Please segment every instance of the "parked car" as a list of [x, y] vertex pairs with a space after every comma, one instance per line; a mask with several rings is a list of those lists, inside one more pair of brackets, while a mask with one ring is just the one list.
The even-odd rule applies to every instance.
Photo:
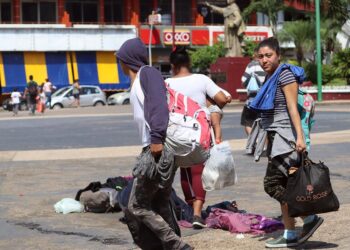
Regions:
[[[13, 107], [12, 103], [11, 98], [8, 98], [3, 101], [2, 106], [3, 110], [13, 111]], [[27, 102], [25, 98], [21, 98], [20, 101], [19, 110], [23, 111], [24, 110], [28, 110]]]
[[127, 91], [114, 94], [108, 97], [107, 101], [108, 105], [125, 105], [130, 103], [130, 87]]
[[[99, 106], [106, 105], [106, 96], [104, 92], [98, 86], [82, 85], [80, 87], [80, 106]], [[52, 96], [51, 103], [51, 109], [58, 109], [65, 108], [73, 106], [75, 100], [72, 93], [73, 87], [69, 86], [57, 90]]]

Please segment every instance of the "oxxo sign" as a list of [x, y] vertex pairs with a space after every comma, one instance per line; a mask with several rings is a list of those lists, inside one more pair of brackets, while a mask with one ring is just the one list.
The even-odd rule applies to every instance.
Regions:
[[[175, 44], [182, 45], [186, 45], [190, 44], [191, 39], [191, 35], [190, 30], [175, 30]], [[164, 44], [169, 45], [171, 45], [173, 41], [173, 35], [172, 30], [163, 30], [163, 38]]]

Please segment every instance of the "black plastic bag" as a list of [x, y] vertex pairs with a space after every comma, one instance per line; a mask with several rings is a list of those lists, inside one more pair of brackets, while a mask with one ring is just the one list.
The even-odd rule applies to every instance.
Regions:
[[304, 216], [335, 211], [339, 210], [339, 202], [337, 197], [334, 193], [331, 185], [329, 171], [328, 167], [323, 162], [315, 163], [309, 159], [306, 153], [304, 152], [301, 166], [293, 174], [289, 175], [287, 185], [286, 198], [288, 205], [289, 216], [293, 217]]

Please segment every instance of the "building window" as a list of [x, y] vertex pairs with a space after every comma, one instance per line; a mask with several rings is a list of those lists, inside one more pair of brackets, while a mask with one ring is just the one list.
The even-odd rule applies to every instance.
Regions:
[[1, 3], [0, 1], [0, 17], [1, 23], [10, 23], [12, 19], [11, 10], [11, 2], [9, 1], [5, 1], [7, 2], [2, 1]]
[[22, 9], [21, 7], [22, 15], [22, 22], [25, 23], [56, 23], [57, 19], [57, 16], [56, 1], [52, 0], [53, 1], [47, 1], [23, 0], [22, 3]]
[[37, 3], [33, 2], [25, 2], [23, 3], [22, 4], [22, 19], [24, 23], [37, 23], [38, 21], [38, 10]]
[[153, 7], [153, 3], [150, 1], [140, 1], [140, 22], [145, 23], [149, 22], [148, 21], [148, 17], [151, 13], [152, 15]]
[[119, 23], [123, 22], [123, 0], [105, 0], [104, 15], [105, 13], [105, 21], [107, 24], [110, 23]]
[[69, 14], [70, 16], [70, 20], [74, 23], [97, 23], [98, 21], [98, 0], [67, 0], [66, 3], [66, 10]]
[[56, 22], [56, 3], [54, 2], [42, 1], [44, 2], [40, 2], [40, 21], [41, 23], [46, 22]]
[[158, 3], [158, 5], [160, 9], [160, 13], [162, 17], [162, 24], [167, 25], [171, 25], [171, 7], [172, 7], [171, 4], [172, 1], [166, 0], [160, 0]]
[[187, 24], [192, 23], [192, 4], [190, 0], [185, 0], [187, 1], [177, 1], [175, 4], [175, 11], [176, 19], [175, 17], [176, 23], [183, 24]]
[[[175, 1], [175, 20], [177, 24], [192, 23], [192, 4], [191, 0], [187, 0], [185, 1]], [[171, 20], [172, 8], [171, 1], [161, 0], [157, 3], [159, 3], [160, 13], [162, 16], [162, 23], [166, 25], [170, 25], [171, 24]]]

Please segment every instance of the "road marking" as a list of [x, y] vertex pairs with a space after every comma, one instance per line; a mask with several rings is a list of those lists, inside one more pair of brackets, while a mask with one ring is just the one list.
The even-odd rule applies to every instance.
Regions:
[[[121, 146], [119, 147], [107, 147], [89, 148], [67, 149], [32, 150], [24, 151], [0, 151], [0, 162], [13, 161], [38, 161], [63, 160], [86, 159], [112, 158], [125, 157], [136, 157], [141, 151], [141, 146]], [[350, 130], [338, 131], [312, 134], [312, 145], [318, 145], [342, 143], [350, 143]], [[229, 142], [233, 151], [238, 151], [245, 150], [246, 143], [246, 139], [239, 139], [235, 140], [229, 140]]]

